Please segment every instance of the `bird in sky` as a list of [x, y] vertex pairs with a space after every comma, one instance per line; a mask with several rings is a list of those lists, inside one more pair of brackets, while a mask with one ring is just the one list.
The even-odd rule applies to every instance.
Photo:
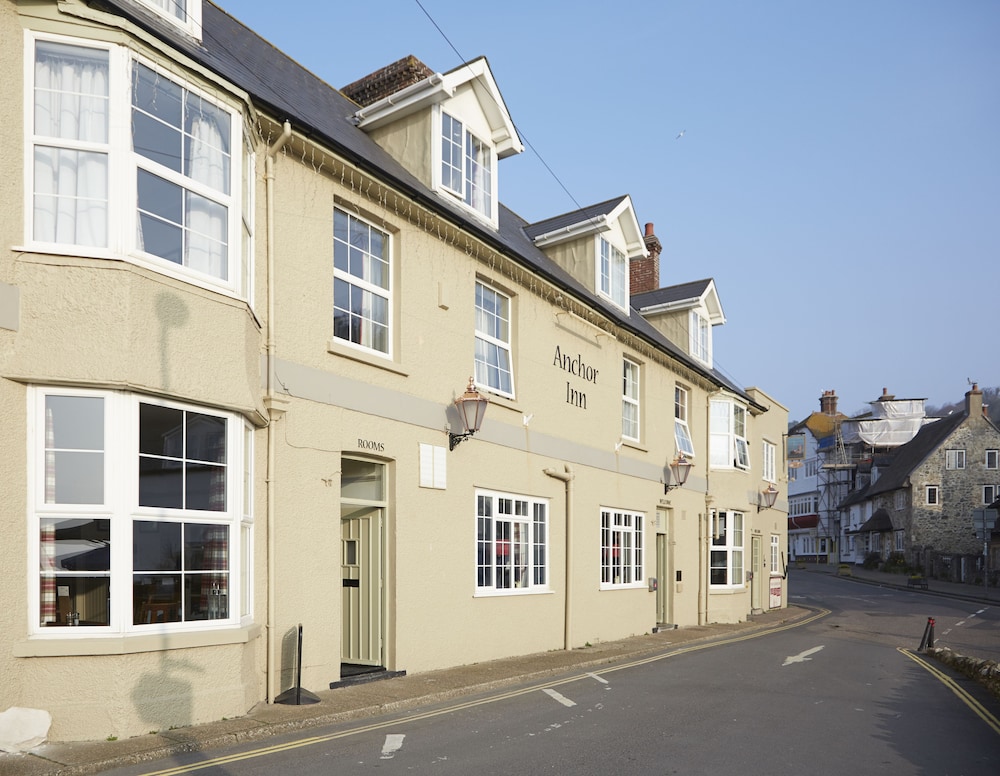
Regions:
[[686, 131], [687, 130], [681, 130], [675, 138], [675, 140], [677, 140], [681, 139], [684, 135]]

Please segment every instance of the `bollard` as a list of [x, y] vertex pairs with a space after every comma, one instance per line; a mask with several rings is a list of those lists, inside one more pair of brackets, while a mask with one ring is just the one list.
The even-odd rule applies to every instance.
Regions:
[[934, 645], [934, 629], [935, 621], [933, 617], [928, 617], [927, 625], [925, 626], [925, 630], [917, 651], [923, 651], [926, 649], [932, 649]]

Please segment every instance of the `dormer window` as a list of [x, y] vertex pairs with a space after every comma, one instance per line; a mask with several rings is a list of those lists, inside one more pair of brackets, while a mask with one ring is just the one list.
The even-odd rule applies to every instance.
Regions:
[[195, 38], [201, 40], [201, 0], [136, 0], [142, 5], [151, 9], [159, 16], [182, 29]]
[[619, 307], [627, 310], [628, 300], [628, 288], [627, 284], [628, 270], [628, 260], [624, 253], [601, 236], [600, 241], [599, 274], [599, 288], [601, 295], [606, 297]]
[[709, 366], [712, 362], [712, 351], [711, 322], [698, 310], [693, 308], [690, 312], [690, 355]]
[[468, 206], [489, 219], [493, 219], [492, 164], [492, 148], [467, 129], [461, 121], [442, 110], [441, 117], [441, 186], [457, 196]]

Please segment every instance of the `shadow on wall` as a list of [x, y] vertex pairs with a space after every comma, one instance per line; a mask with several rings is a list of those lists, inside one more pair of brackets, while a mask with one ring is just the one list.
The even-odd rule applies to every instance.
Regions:
[[170, 387], [169, 341], [171, 329], [182, 330], [189, 318], [189, 312], [185, 303], [175, 295], [166, 293], [161, 293], [156, 296], [155, 307], [155, 313], [159, 323], [160, 339], [160, 362], [162, 387], [167, 391]]
[[192, 662], [178, 658], [167, 648], [160, 653], [159, 670], [142, 674], [132, 691], [132, 705], [135, 713], [152, 732], [188, 726], [194, 723], [193, 706], [194, 684], [191, 678], [197, 679], [197, 675], [204, 673], [204, 669]]

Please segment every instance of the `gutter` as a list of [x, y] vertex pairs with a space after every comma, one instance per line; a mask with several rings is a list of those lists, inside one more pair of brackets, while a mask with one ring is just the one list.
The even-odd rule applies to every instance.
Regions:
[[572, 648], [571, 633], [571, 618], [572, 612], [571, 601], [572, 579], [572, 559], [573, 555], [572, 546], [573, 504], [573, 482], [575, 475], [572, 469], [568, 464], [564, 464], [564, 473], [550, 467], [543, 470], [546, 475], [564, 482], [566, 502], [565, 511], [565, 556], [564, 583], [565, 587], [564, 598], [564, 650], [569, 652]]

